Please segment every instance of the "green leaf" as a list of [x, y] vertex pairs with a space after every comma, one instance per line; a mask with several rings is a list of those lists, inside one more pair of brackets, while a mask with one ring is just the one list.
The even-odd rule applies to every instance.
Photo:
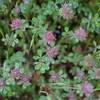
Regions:
[[47, 97], [45, 96], [40, 96], [39, 100], [47, 100]]
[[47, 95], [47, 100], [52, 100], [50, 96], [51, 95]]
[[17, 43], [18, 44], [17, 34], [12, 34], [10, 35], [6, 34], [5, 38], [2, 39], [2, 40], [5, 44], [6, 45], [14, 47]]

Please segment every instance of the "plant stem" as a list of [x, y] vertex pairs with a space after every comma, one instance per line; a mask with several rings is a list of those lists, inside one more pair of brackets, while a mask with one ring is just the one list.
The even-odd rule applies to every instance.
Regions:
[[4, 38], [4, 34], [1, 32], [0, 32], [3, 38]]
[[43, 93], [47, 95], [48, 95], [48, 93], [44, 91], [41, 90], [40, 89], [39, 94]]
[[100, 91], [100, 88], [96, 88], [98, 89], [94, 89], [94, 93], [96, 91]]

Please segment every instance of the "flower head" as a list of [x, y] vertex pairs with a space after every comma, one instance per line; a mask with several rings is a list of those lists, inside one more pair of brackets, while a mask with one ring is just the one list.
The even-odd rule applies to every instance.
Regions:
[[82, 50], [81, 46], [78, 46], [73, 49], [77, 52], [80, 52], [81, 54]]
[[5, 82], [1, 77], [0, 79], [0, 87], [1, 87], [5, 86]]
[[68, 96], [68, 100], [76, 100], [76, 95], [73, 91], [71, 92], [70, 92]]
[[85, 55], [84, 63], [85, 61], [86, 66], [91, 67], [95, 66], [94, 65], [94, 61], [91, 55], [89, 53], [86, 57]]
[[74, 13], [70, 6], [68, 4], [64, 3], [60, 9], [60, 15], [65, 19], [71, 19], [74, 15]]
[[86, 94], [84, 95], [89, 96], [93, 91], [93, 85], [90, 83], [86, 81], [82, 84], [82, 91]]
[[100, 68], [97, 68], [96, 71], [96, 79], [100, 79]]
[[57, 82], [60, 78], [60, 75], [57, 73], [52, 73], [50, 78], [53, 82]]
[[87, 40], [86, 39], [88, 34], [85, 29], [84, 29], [81, 27], [75, 30], [75, 34], [76, 38], [80, 40], [81, 41]]
[[22, 21], [20, 19], [16, 18], [17, 19], [13, 19], [11, 25], [11, 26], [13, 29], [17, 29], [21, 27], [22, 23]]
[[21, 9], [17, 6], [15, 8], [15, 12], [18, 13], [20, 13]]
[[20, 79], [21, 74], [20, 69], [16, 68], [15, 68], [11, 70], [11, 74], [13, 78], [18, 79]]
[[20, 78], [23, 84], [29, 84], [30, 82], [31, 77], [28, 75], [21, 75], [21, 78]]
[[29, 0], [23, 0], [24, 3], [27, 4], [29, 3]]
[[55, 36], [54, 36], [53, 32], [47, 31], [49, 32], [46, 32], [43, 38], [46, 43], [50, 44], [55, 40]]
[[77, 77], [82, 79], [84, 76], [84, 72], [82, 71], [78, 71], [76, 74]]
[[53, 58], [54, 57], [56, 57], [59, 53], [59, 49], [55, 47], [51, 48], [52, 47], [48, 47], [46, 51], [46, 55]]

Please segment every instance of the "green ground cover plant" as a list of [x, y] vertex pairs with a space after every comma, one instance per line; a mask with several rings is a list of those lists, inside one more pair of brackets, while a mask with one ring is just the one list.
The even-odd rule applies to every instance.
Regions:
[[100, 0], [0, 0], [0, 100], [100, 100]]

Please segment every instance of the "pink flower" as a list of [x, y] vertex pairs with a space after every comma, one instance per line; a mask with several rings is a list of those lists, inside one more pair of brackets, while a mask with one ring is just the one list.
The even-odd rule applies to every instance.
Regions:
[[78, 100], [76, 99], [76, 95], [73, 91], [71, 92], [70, 92], [68, 96], [68, 100]]
[[17, 19], [13, 19], [11, 25], [11, 26], [13, 29], [17, 29], [21, 27], [22, 23], [20, 19], [16, 18]]
[[20, 79], [21, 74], [19, 69], [17, 68], [15, 68], [11, 70], [11, 74], [13, 78], [18, 79]]
[[77, 38], [78, 39], [81, 41], [86, 40], [88, 34], [85, 29], [84, 29], [81, 27], [75, 30], [75, 35]]
[[0, 82], [0, 87], [6, 86], [5, 85], [5, 83], [3, 79], [1, 77]]
[[82, 79], [84, 76], [84, 72], [82, 71], [78, 71], [76, 74], [77, 77]]
[[16, 6], [15, 8], [15, 12], [18, 13], [20, 13], [21, 9], [20, 8]]
[[88, 66], [89, 67], [93, 67], [94, 65], [94, 61], [91, 55], [89, 53], [86, 57], [85, 55], [85, 60], [84, 61], [87, 67]]
[[20, 78], [23, 84], [29, 84], [30, 82], [31, 77], [27, 75], [22, 75], [21, 78]]
[[29, 0], [23, 0], [24, 3], [27, 4], [29, 3]]
[[65, 19], [71, 19], [74, 15], [73, 11], [69, 5], [65, 3], [64, 3], [60, 9], [60, 15]]
[[96, 71], [96, 79], [100, 79], [100, 68], [97, 68]]
[[57, 82], [60, 78], [60, 75], [57, 73], [52, 73], [50, 78], [53, 82]]
[[82, 50], [81, 46], [77, 46], [77, 48], [76, 46], [74, 50], [77, 52], [80, 52], [81, 54]]
[[82, 91], [86, 94], [84, 95], [89, 96], [93, 91], [93, 85], [90, 83], [86, 81], [82, 84]]
[[54, 47], [52, 48], [48, 47], [46, 51], [46, 55], [53, 58], [54, 57], [56, 57], [59, 53], [59, 52], [58, 48]]
[[46, 43], [50, 44], [56, 39], [53, 33], [54, 32], [47, 31], [49, 32], [46, 32], [43, 38]]

